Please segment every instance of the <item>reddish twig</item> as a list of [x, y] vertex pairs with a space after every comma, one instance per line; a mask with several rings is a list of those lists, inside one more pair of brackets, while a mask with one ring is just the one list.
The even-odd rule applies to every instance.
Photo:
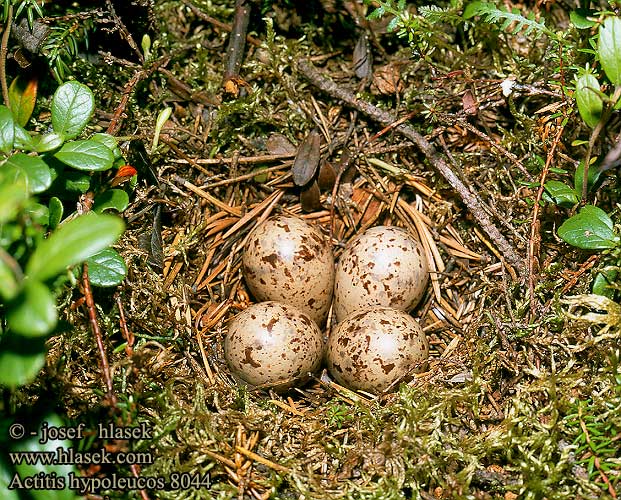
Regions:
[[99, 350], [103, 376], [106, 386], [108, 399], [111, 405], [115, 407], [117, 400], [114, 391], [113, 383], [107, 356], [103, 343], [102, 333], [98, 323], [96, 311], [88, 274], [88, 265], [85, 261], [83, 265], [82, 281], [82, 285], [89, 321]]
[[564, 130], [564, 126], [560, 125], [551, 147], [547, 155], [546, 162], [542, 171], [539, 182], [539, 186], [534, 204], [529, 243], [528, 248], [528, 264], [529, 286], [530, 309], [532, 317], [535, 317], [535, 285], [537, 270], [535, 268], [538, 261], [539, 249], [541, 240], [539, 215], [540, 209], [540, 202], [542, 198], [544, 190], [544, 185], [559, 141]]
[[10, 107], [10, 103], [6, 75], [6, 61], [8, 49], [8, 42], [11, 30], [11, 26], [13, 18], [13, 4], [9, 2], [7, 19], [5, 24], [0, 46], [0, 82], [4, 104], [8, 107]]
[[[508, 264], [517, 268], [522, 276], [525, 272], [525, 266], [523, 260], [511, 244], [492, 222], [485, 208], [485, 204], [476, 193], [470, 190], [464, 183], [451, 169], [446, 161], [426, 139], [413, 128], [405, 124], [400, 124], [394, 130], [412, 141], [426, 157], [430, 163], [458, 194], [477, 222], [498, 248]], [[382, 110], [363, 100], [358, 98], [351, 92], [340, 87], [336, 83], [320, 74], [309, 61], [303, 60], [298, 63], [298, 69], [312, 84], [333, 97], [342, 101], [386, 127], [398, 120], [390, 113]]]

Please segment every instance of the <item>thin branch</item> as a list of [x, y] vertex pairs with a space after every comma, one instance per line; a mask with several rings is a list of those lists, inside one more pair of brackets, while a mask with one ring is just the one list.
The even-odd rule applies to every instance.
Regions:
[[[426, 139], [413, 128], [405, 124], [400, 124], [394, 130], [412, 141], [427, 158], [430, 163], [458, 194], [477, 222], [498, 248], [508, 264], [517, 268], [520, 274], [524, 275], [526, 271], [524, 259], [520, 257], [516, 250], [492, 222], [485, 208], [484, 203], [477, 194], [471, 191], [451, 169], [446, 161]], [[363, 100], [358, 98], [351, 92], [340, 87], [336, 83], [320, 74], [308, 60], [301, 60], [298, 64], [298, 69], [312, 84], [333, 97], [343, 101], [348, 105], [387, 127], [398, 119], [390, 113], [382, 110]]]
[[8, 107], [10, 107], [10, 102], [9, 97], [8, 86], [6, 78], [6, 61], [8, 50], [8, 42], [11, 30], [13, 15], [13, 5], [9, 3], [8, 13], [4, 31], [2, 37], [0, 47], [0, 81], [4, 103]]

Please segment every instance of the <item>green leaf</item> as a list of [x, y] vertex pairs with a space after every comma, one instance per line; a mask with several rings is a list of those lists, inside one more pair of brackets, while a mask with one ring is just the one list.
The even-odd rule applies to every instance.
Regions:
[[47, 335], [54, 329], [57, 323], [57, 313], [55, 305], [55, 299], [48, 288], [42, 282], [32, 280], [26, 280], [21, 291], [12, 302], [8, 304], [6, 315], [8, 324], [12, 332], [29, 337], [35, 337]]
[[616, 267], [610, 266], [598, 272], [596, 275], [592, 285], [592, 293], [598, 295], [604, 296], [612, 300], [614, 297], [616, 289], [611, 286], [615, 281], [618, 275], [618, 268]]
[[114, 153], [106, 146], [98, 142], [90, 140], [80, 140], [66, 143], [60, 149], [54, 156], [62, 162], [76, 169], [86, 171], [103, 171], [111, 168], [114, 161]]
[[578, 8], [570, 12], [570, 20], [573, 25], [578, 29], [588, 29], [592, 27], [596, 24], [594, 20], [589, 20], [588, 17], [596, 16], [597, 12], [589, 9]]
[[548, 195], [549, 199], [545, 201], [550, 201], [560, 206], [563, 206], [569, 208], [573, 207], [578, 201], [578, 197], [576, 191], [564, 183], [559, 181], [552, 180], [545, 183], [544, 187], [546, 191], [543, 193]]
[[599, 122], [602, 114], [603, 106], [603, 100], [597, 92], [601, 89], [597, 79], [593, 74], [587, 73], [578, 78], [576, 85], [576, 90], [575, 95], [579, 113], [583, 120], [589, 127], [594, 128]]
[[27, 81], [23, 78], [19, 76], [13, 79], [9, 88], [9, 97], [11, 110], [16, 121], [22, 127], [26, 125], [30, 118], [34, 109], [36, 101], [38, 81], [35, 77]]
[[57, 275], [62, 272], [68, 267], [82, 262], [115, 242], [122, 233], [124, 228], [124, 223], [120, 218], [110, 215], [99, 215], [91, 212], [85, 215], [64, 223], [35, 249], [26, 266], [26, 276], [44, 281]]
[[127, 268], [123, 258], [112, 248], [107, 248], [86, 260], [88, 267], [89, 278], [92, 285], [103, 287], [118, 286], [123, 280], [127, 273]]
[[84, 85], [77, 82], [72, 81], [65, 83], [58, 88], [53, 96], [51, 109], [53, 130], [58, 134], [70, 139], [78, 136], [86, 126], [93, 113], [95, 104], [93, 95], [90, 89]]
[[31, 146], [34, 151], [41, 153], [48, 152], [57, 149], [62, 145], [64, 141], [64, 137], [58, 134], [52, 132], [45, 134], [32, 136], [31, 141]]
[[[33, 380], [44, 366], [46, 357], [45, 342], [43, 338], [32, 338], [25, 341], [22, 337], [15, 335], [5, 335], [0, 345], [0, 365], [2, 368], [0, 371], [0, 385], [11, 388], [15, 388], [27, 384]], [[7, 341], [6, 337], [10, 337]]]
[[601, 65], [609, 80], [615, 85], [621, 85], [621, 18], [614, 16], [608, 16], [604, 21], [599, 28], [598, 53]]
[[28, 189], [30, 193], [40, 193], [45, 191], [50, 186], [52, 181], [49, 167], [40, 157], [30, 156], [23, 153], [18, 153], [9, 157], [2, 168], [13, 169], [24, 174], [28, 183]]
[[597, 250], [613, 248], [619, 245], [619, 238], [613, 233], [613, 223], [609, 216], [600, 208], [590, 205], [586, 205], [579, 213], [566, 220], [558, 229], [558, 235], [566, 242], [578, 248], [592, 250]]
[[[110, 134], [102, 133], [96, 133], [89, 139], [101, 143], [109, 148], [112, 152], [118, 151], [119, 155], [121, 154], [116, 138]], [[116, 158], [116, 152], [115, 154], [115, 160]]]
[[45, 227], [49, 225], [49, 212], [48, 207], [42, 204], [36, 202], [32, 198], [28, 203], [24, 209], [25, 214], [30, 218], [33, 223]]
[[[0, 225], [14, 218], [20, 208], [28, 198], [28, 193], [26, 185], [26, 180], [24, 175], [19, 175], [9, 182], [3, 178], [0, 181]], [[0, 171], [2, 171], [2, 167], [0, 165]]]
[[56, 197], [52, 197], [49, 202], [49, 228], [53, 230], [56, 228], [62, 219], [64, 208], [62, 203], [60, 199]]
[[88, 191], [90, 187], [91, 177], [87, 174], [81, 172], [73, 171], [65, 171], [59, 180], [60, 183], [65, 190], [71, 192], [77, 192], [84, 193]]
[[3, 105], [0, 105], [0, 150], [7, 154], [14, 148], [14, 139], [15, 137], [13, 116], [9, 108]]
[[129, 196], [124, 190], [118, 189], [110, 189], [95, 197], [94, 204], [92, 210], [98, 213], [101, 213], [107, 210], [115, 210], [118, 212], [123, 212], [127, 207], [129, 203]]
[[[13, 270], [4, 259], [11, 260], [13, 258], [7, 255], [5, 258], [0, 258], [0, 297], [5, 301], [10, 301], [16, 296], [20, 288], [20, 284]], [[13, 262], [13, 265], [20, 267], [17, 262]]]
[[[590, 191], [592, 188], [598, 181], [602, 173], [599, 167], [598, 163], [590, 165], [588, 170], [587, 191]], [[582, 193], [582, 188], [584, 173], [584, 162], [580, 161], [579, 165], [577, 166], [576, 171], [574, 177], [574, 184], [576, 192]]]

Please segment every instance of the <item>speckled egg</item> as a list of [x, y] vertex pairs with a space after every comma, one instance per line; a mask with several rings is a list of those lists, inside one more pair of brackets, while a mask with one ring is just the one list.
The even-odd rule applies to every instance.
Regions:
[[326, 356], [328, 369], [337, 382], [352, 389], [378, 393], [395, 386], [400, 380], [426, 369], [429, 353], [429, 346], [426, 336], [417, 321], [404, 311], [386, 307], [367, 309], [350, 315], [334, 327], [329, 337]]
[[319, 328], [309, 316], [292, 306], [272, 301], [253, 304], [230, 320], [224, 344], [225, 358], [232, 373], [252, 385], [272, 388], [278, 391], [283, 391], [308, 379], [308, 374], [318, 369], [323, 355], [323, 342], [322, 333]]
[[306, 313], [320, 326], [324, 324], [332, 301], [335, 270], [333, 253], [328, 240], [319, 230], [297, 217], [281, 215], [269, 219], [255, 228], [249, 237], [242, 256], [243, 274], [247, 285], [253, 295], [258, 301], [273, 300], [292, 305]]
[[407, 231], [398, 227], [380, 226], [369, 229], [353, 239], [343, 252], [337, 264], [335, 281], [334, 306], [337, 322], [354, 312], [373, 306], [385, 306], [408, 311], [414, 308], [424, 295], [429, 280], [429, 265], [421, 244]]

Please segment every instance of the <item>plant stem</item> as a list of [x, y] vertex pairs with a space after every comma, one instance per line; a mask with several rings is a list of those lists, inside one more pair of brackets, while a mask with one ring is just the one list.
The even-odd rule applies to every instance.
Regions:
[[0, 46], [0, 83], [2, 90], [2, 94], [4, 102], [7, 107], [10, 107], [8, 87], [6, 76], [6, 61], [8, 50], [8, 42], [11, 30], [11, 26], [13, 17], [13, 5], [9, 3], [8, 13], [4, 30]]

